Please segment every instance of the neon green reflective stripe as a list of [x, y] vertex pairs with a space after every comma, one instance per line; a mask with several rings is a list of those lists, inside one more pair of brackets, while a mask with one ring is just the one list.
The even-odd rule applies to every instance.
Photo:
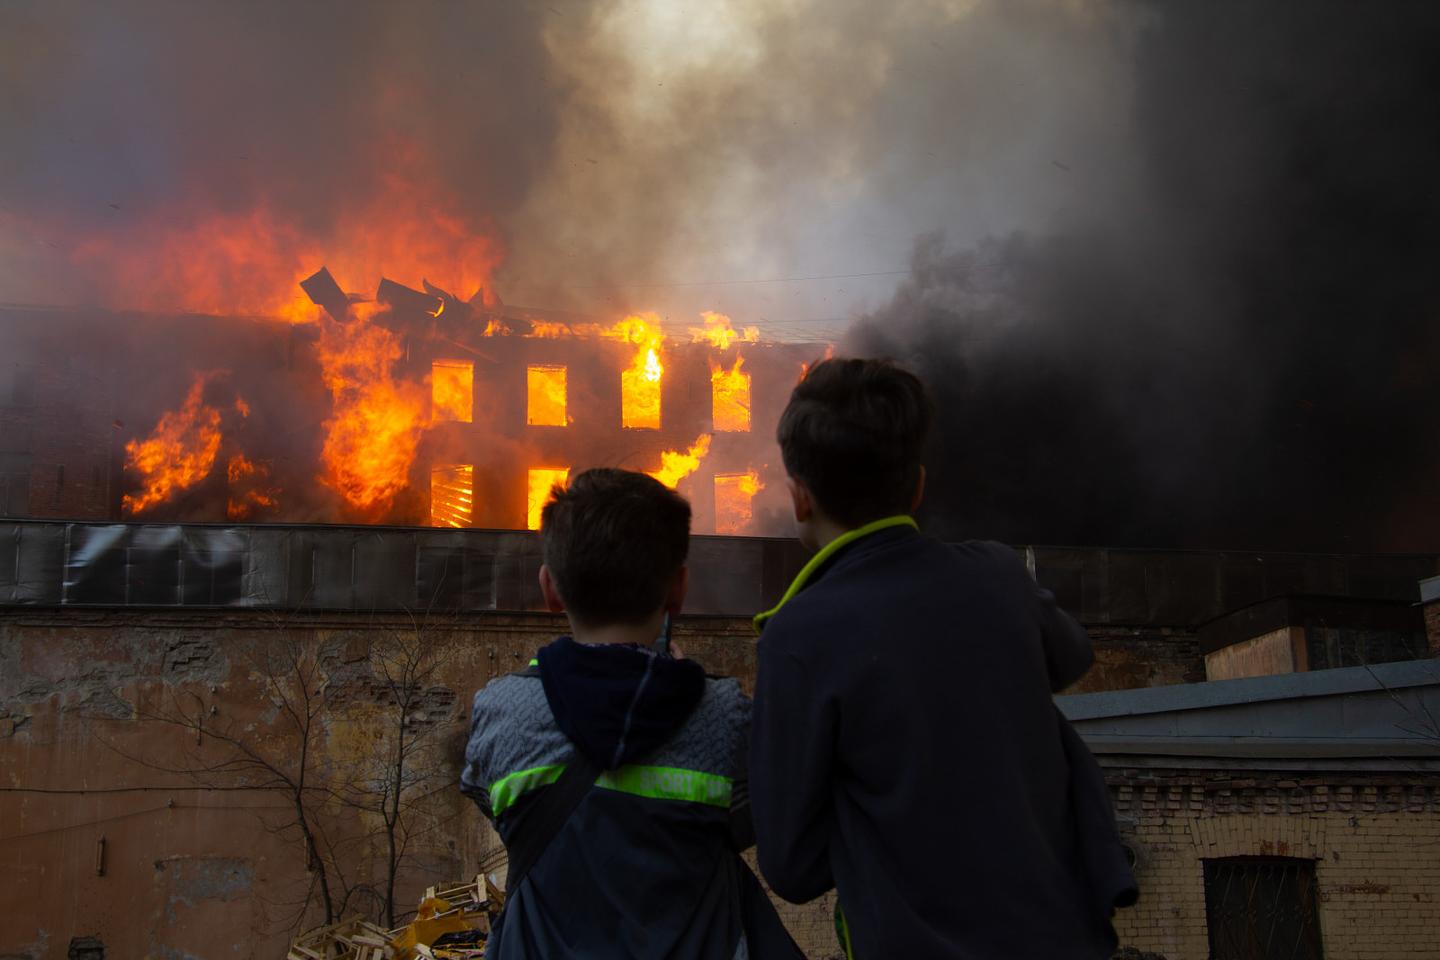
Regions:
[[[732, 793], [732, 779], [727, 777], [679, 768], [633, 765], [626, 765], [616, 770], [602, 772], [595, 783], [600, 788], [648, 798], [700, 803], [726, 808], [730, 805]], [[495, 782], [490, 791], [493, 815], [498, 816], [525, 794], [556, 782], [564, 771], [565, 764], [535, 767], [510, 774]]]
[[538, 659], [533, 658], [529, 660], [528, 667], [539, 667]]
[[490, 788], [490, 793], [493, 815], [498, 816], [512, 805], [521, 796], [540, 787], [551, 785], [558, 780], [566, 766], [562, 764], [538, 766], [509, 774], [496, 781]]
[[834, 920], [837, 937], [846, 960], [854, 960], [853, 944], [847, 921], [842, 907], [837, 898], [834, 911]]
[[603, 772], [596, 780], [596, 787], [649, 798], [692, 802], [728, 808], [731, 802], [732, 780], [727, 777], [679, 768], [633, 765], [625, 765], [616, 770]]
[[753, 622], [757, 633], [763, 630], [765, 622], [778, 613], [782, 607], [801, 591], [815, 572], [840, 550], [857, 540], [885, 529], [902, 526], [918, 529], [916, 521], [908, 515], [898, 515], [878, 520], [847, 532], [826, 545], [807, 562], [775, 607], [754, 617]]

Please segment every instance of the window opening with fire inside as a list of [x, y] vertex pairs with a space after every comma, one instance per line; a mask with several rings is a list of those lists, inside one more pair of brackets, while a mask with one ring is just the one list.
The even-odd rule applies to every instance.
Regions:
[[567, 426], [567, 368], [563, 365], [534, 365], [527, 368], [527, 424], [533, 426]]
[[432, 401], [432, 422], [451, 421], [469, 423], [473, 421], [473, 383], [474, 365], [470, 362], [450, 360], [437, 360], [432, 363], [431, 385]]
[[567, 482], [570, 471], [568, 467], [532, 468], [528, 475], [527, 520], [527, 529], [540, 530], [542, 509], [551, 500], [553, 487]]
[[714, 429], [719, 432], [749, 432], [751, 428], [751, 376], [743, 371], [743, 358], [737, 356], [734, 365], [729, 370], [711, 361], [712, 409]]
[[622, 427], [634, 429], [659, 429], [661, 425], [661, 407], [662, 381], [664, 369], [660, 361], [657, 347], [649, 346], [637, 354], [636, 362], [621, 373], [622, 413]]
[[722, 474], [714, 476], [714, 493], [716, 517], [715, 533], [725, 535], [743, 533], [753, 518], [753, 498], [763, 487], [757, 472], [752, 471], [741, 474]]
[[474, 465], [434, 466], [431, 471], [431, 525], [445, 527], [467, 527], [471, 525], [474, 514]]

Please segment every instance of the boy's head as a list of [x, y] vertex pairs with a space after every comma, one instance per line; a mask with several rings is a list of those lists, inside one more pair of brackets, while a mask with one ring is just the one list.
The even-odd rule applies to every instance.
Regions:
[[779, 423], [777, 435], [785, 468], [791, 479], [803, 540], [813, 513], [838, 528], [852, 529], [885, 517], [910, 513], [917, 507], [923, 487], [922, 453], [934, 411], [927, 389], [916, 376], [887, 359], [836, 359], [825, 360], [812, 368], [794, 390]]
[[648, 475], [618, 469], [602, 468], [583, 471], [562, 488], [557, 486], [540, 519], [543, 544], [542, 588], [552, 609], [564, 609], [575, 625], [591, 627], [646, 624], [665, 611], [676, 612], [683, 601], [691, 508], [686, 500]]

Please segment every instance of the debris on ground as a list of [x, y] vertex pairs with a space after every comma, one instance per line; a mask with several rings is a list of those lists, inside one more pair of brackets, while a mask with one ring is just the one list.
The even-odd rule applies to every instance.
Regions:
[[482, 959], [492, 919], [503, 908], [504, 895], [492, 878], [479, 874], [473, 881], [431, 887], [426, 890], [411, 922], [394, 930], [386, 930], [362, 918], [353, 918], [306, 932], [293, 942], [286, 960], [478, 960]]

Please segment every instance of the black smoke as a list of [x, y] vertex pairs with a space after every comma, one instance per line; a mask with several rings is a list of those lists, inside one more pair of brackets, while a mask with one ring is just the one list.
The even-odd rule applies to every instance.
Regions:
[[911, 275], [887, 305], [866, 315], [851, 333], [850, 350], [902, 357], [927, 377], [942, 408], [926, 512], [937, 533], [1025, 542], [1354, 551], [1427, 551], [1440, 547], [1440, 66], [1440, 5], [1420, 3], [1317, 2], [1154, 4], [1135, 38], [1133, 114], [1137, 147], [1131, 202], [1044, 233], [1015, 234], [961, 250], [932, 235], [916, 242]]

